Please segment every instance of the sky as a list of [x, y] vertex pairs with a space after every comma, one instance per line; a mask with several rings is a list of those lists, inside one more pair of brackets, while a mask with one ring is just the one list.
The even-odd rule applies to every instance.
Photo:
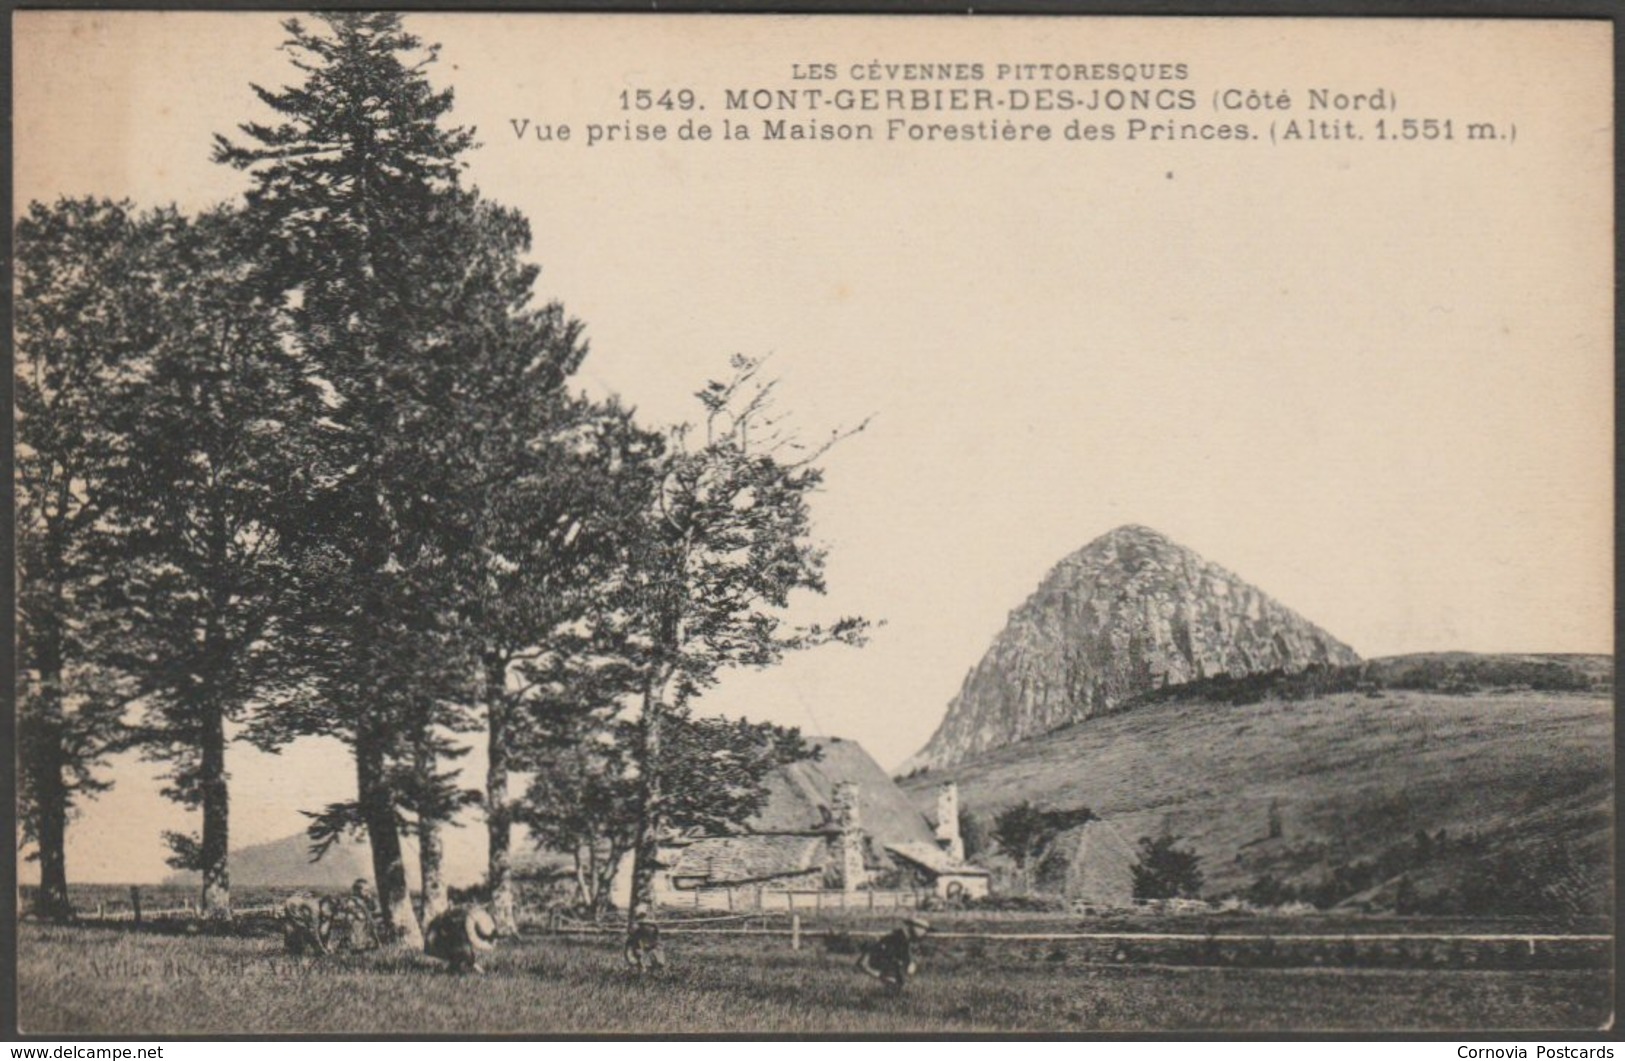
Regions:
[[[1240, 575], [1368, 656], [1433, 650], [1603, 652], [1612, 651], [1612, 120], [1607, 26], [1527, 22], [673, 17], [554, 15], [411, 15], [408, 25], [443, 48], [431, 78], [456, 90], [455, 120], [478, 129], [467, 179], [531, 220], [541, 293], [584, 321], [591, 348], [580, 386], [625, 397], [653, 424], [694, 417], [693, 393], [736, 353], [768, 357], [784, 408], [809, 438], [872, 418], [868, 429], [830, 452], [814, 521], [829, 551], [828, 596], [795, 602], [799, 620], [859, 614], [884, 623], [865, 648], [809, 651], [765, 673], [731, 672], [700, 707], [857, 739], [888, 768], [918, 749], [1008, 616], [1058, 560], [1122, 523], [1147, 524]], [[1212, 116], [1209, 95], [1227, 87], [1295, 91], [1317, 86], [1393, 92], [1402, 117], [1496, 122], [1517, 140], [1497, 143], [743, 143], [583, 144], [586, 124], [618, 121], [621, 90], [690, 86], [720, 124], [727, 89], [801, 87], [792, 65], [833, 62], [848, 88], [854, 64], [917, 61], [1120, 60], [1185, 62], [1206, 120], [1265, 122], [1256, 112]], [[15, 202], [88, 194], [196, 210], [241, 194], [243, 176], [208, 161], [212, 135], [268, 116], [248, 87], [291, 80], [274, 15], [26, 12], [15, 15]], [[160, 830], [197, 827], [157, 794], [156, 767], [128, 757], [115, 765], [116, 784], [70, 830], [71, 878], [144, 881], [163, 875]], [[302, 830], [299, 812], [351, 794], [354, 773], [341, 746], [308, 740], [275, 755], [232, 749], [234, 843], [258, 843]], [[573, 141], [543, 143], [512, 132], [522, 122], [573, 126]], [[478, 866], [479, 831], [453, 835], [453, 861]]]

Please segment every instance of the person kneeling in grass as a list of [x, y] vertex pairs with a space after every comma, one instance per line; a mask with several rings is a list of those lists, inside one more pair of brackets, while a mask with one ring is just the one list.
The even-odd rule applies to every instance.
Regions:
[[909, 979], [917, 973], [918, 965], [912, 950], [930, 929], [929, 922], [924, 918], [913, 916], [905, 920], [902, 926], [866, 946], [857, 963], [857, 969], [881, 981], [896, 991], [901, 991]]
[[331, 900], [310, 895], [294, 895], [283, 902], [280, 913], [280, 921], [283, 932], [284, 948], [288, 954], [299, 956], [308, 954], [325, 955], [330, 953], [329, 939], [331, 931], [332, 915]]

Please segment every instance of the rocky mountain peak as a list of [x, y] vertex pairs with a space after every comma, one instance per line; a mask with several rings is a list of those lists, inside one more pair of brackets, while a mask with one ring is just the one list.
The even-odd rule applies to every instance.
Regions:
[[902, 769], [950, 765], [989, 750], [1114, 710], [1136, 695], [1163, 687], [1226, 674], [1236, 676], [1273, 670], [1296, 671], [1313, 664], [1345, 665], [1360, 660], [1351, 648], [1233, 574], [1151, 528], [1127, 524], [1105, 534], [1059, 562], [1011, 617], [983, 659], [970, 671], [934, 736]]

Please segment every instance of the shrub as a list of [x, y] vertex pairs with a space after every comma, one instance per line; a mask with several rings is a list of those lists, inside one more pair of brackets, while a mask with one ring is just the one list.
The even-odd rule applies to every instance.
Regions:
[[965, 908], [971, 910], [998, 912], [1064, 912], [1067, 908], [1066, 900], [1056, 896], [1026, 895], [990, 895], [984, 897], [966, 900]]
[[1141, 837], [1140, 842], [1140, 859], [1131, 869], [1134, 881], [1133, 894], [1136, 899], [1160, 899], [1196, 897], [1203, 883], [1203, 875], [1199, 868], [1199, 857], [1192, 851], [1177, 847], [1179, 838], [1168, 833], [1157, 838]]

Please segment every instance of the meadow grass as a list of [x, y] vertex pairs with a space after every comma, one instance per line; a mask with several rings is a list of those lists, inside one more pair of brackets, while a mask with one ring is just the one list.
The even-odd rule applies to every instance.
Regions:
[[23, 924], [19, 934], [19, 1021], [25, 1034], [181, 1035], [306, 1033], [413, 1034], [737, 1034], [1059, 1032], [1594, 1029], [1608, 1018], [1612, 987], [1607, 969], [1494, 971], [1468, 970], [1189, 968], [1098, 963], [1039, 949], [985, 950], [927, 945], [922, 975], [899, 997], [853, 971], [851, 954], [830, 953], [815, 943], [793, 952], [778, 938], [671, 938], [667, 973], [637, 980], [623, 968], [614, 938], [526, 937], [499, 947], [483, 976], [455, 977], [424, 957], [375, 953], [316, 959], [289, 959], [275, 939], [171, 936]]

